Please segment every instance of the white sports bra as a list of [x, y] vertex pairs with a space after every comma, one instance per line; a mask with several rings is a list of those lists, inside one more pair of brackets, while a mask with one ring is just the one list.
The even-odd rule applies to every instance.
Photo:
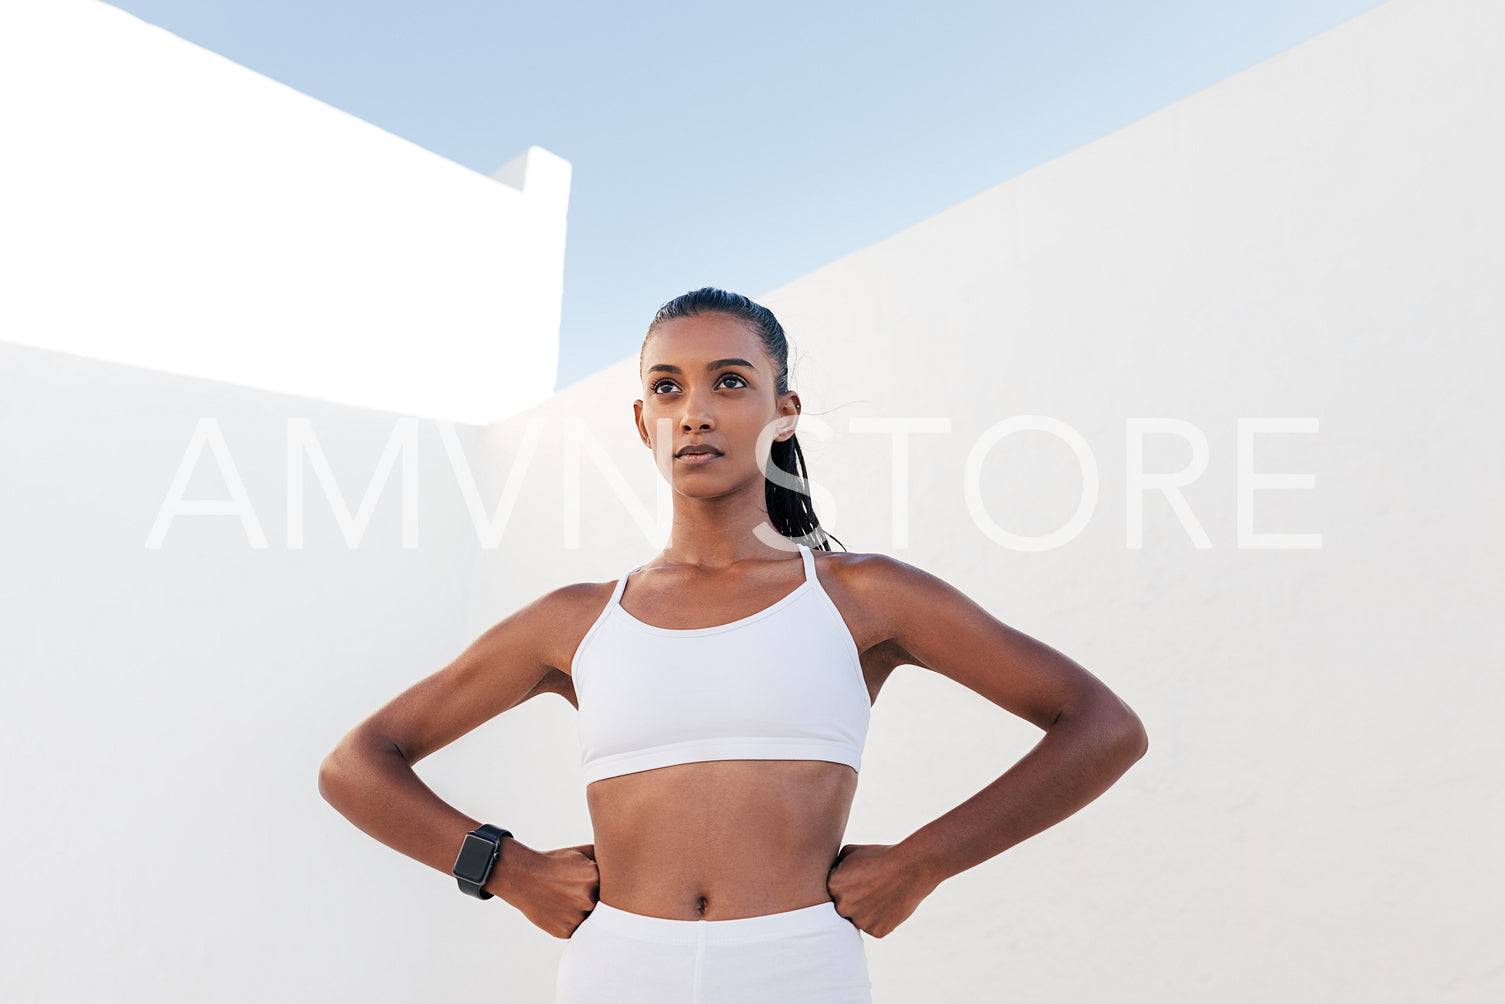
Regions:
[[668, 629], [647, 624], [630, 615], [619, 603], [628, 577], [642, 565], [618, 579], [611, 599], [576, 648], [571, 670], [578, 707], [581, 760], [586, 785], [604, 778], [677, 764], [724, 759], [822, 760], [844, 763], [859, 771], [872, 708], [856, 645], [837, 608], [819, 582], [811, 549], [799, 542], [806, 579], [790, 593], [759, 612], [725, 624], [695, 629]]

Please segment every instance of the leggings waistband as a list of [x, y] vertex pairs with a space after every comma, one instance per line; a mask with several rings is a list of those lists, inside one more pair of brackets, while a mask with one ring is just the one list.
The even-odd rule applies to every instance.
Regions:
[[640, 940], [672, 944], [734, 944], [781, 938], [827, 930], [838, 924], [850, 925], [850, 921], [838, 914], [834, 901], [828, 900], [803, 908], [752, 917], [717, 920], [683, 920], [655, 917], [628, 912], [598, 901], [586, 919], [594, 926]]

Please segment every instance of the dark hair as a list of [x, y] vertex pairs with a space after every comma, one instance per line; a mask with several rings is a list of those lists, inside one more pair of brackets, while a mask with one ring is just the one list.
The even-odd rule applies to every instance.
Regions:
[[[776, 384], [775, 395], [788, 392], [788, 343], [783, 328], [770, 310], [745, 296], [712, 287], [703, 287], [674, 298], [659, 308], [648, 328], [644, 341], [665, 321], [711, 313], [721, 313], [743, 320], [758, 338], [774, 367]], [[796, 434], [785, 440], [773, 440], [770, 449], [770, 460], [794, 483], [792, 488], [765, 476], [765, 501], [770, 523], [784, 537], [805, 538], [812, 549], [831, 550], [830, 540], [839, 540], [822, 528], [811, 504], [808, 472]]]

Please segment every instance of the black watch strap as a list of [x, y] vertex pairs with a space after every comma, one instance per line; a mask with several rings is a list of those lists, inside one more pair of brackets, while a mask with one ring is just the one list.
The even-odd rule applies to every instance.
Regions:
[[[493, 894], [483, 890], [483, 886], [490, 876], [500, 855], [502, 837], [512, 836], [511, 832], [490, 824], [484, 824], [467, 834], [452, 871], [462, 891], [481, 900], [492, 898]], [[484, 845], [491, 844], [488, 855]], [[462, 864], [467, 866], [462, 875]]]

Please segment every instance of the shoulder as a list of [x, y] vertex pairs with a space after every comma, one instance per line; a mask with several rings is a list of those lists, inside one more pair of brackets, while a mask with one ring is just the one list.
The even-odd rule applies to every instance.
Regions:
[[816, 567], [823, 586], [846, 620], [860, 651], [876, 650], [886, 654], [889, 662], [926, 665], [920, 657], [903, 646], [902, 637], [916, 617], [956, 601], [956, 592], [942, 580], [917, 566], [886, 554], [871, 552], [816, 552]]
[[856, 596], [871, 600], [893, 595], [895, 590], [905, 591], [944, 583], [939, 578], [916, 566], [885, 554], [874, 552], [835, 552], [813, 551], [822, 577], [834, 578], [847, 591]]
[[577, 582], [560, 586], [546, 593], [537, 601], [559, 612], [577, 612], [595, 607], [599, 610], [611, 596], [617, 580], [609, 580], [601, 582]]
[[[557, 634], [565, 635], [576, 634], [575, 641], [605, 609], [617, 584], [617, 580], [609, 580], [604, 583], [570, 583], [550, 590], [529, 604], [535, 616]], [[579, 632], [573, 631], [578, 626]]]
[[556, 689], [565, 682], [577, 646], [591, 625], [602, 613], [613, 592], [615, 579], [603, 582], [578, 582], [562, 585], [545, 592], [516, 610], [502, 622], [513, 623], [531, 639], [541, 661], [550, 668], [553, 679], [542, 689]]
[[869, 644], [895, 644], [905, 649], [906, 662], [931, 668], [918, 649], [938, 633], [954, 635], [1007, 631], [1007, 627], [958, 586], [919, 566], [887, 554], [838, 552], [822, 558], [816, 551], [822, 582], [831, 583], [850, 605], [855, 620], [860, 621]]

